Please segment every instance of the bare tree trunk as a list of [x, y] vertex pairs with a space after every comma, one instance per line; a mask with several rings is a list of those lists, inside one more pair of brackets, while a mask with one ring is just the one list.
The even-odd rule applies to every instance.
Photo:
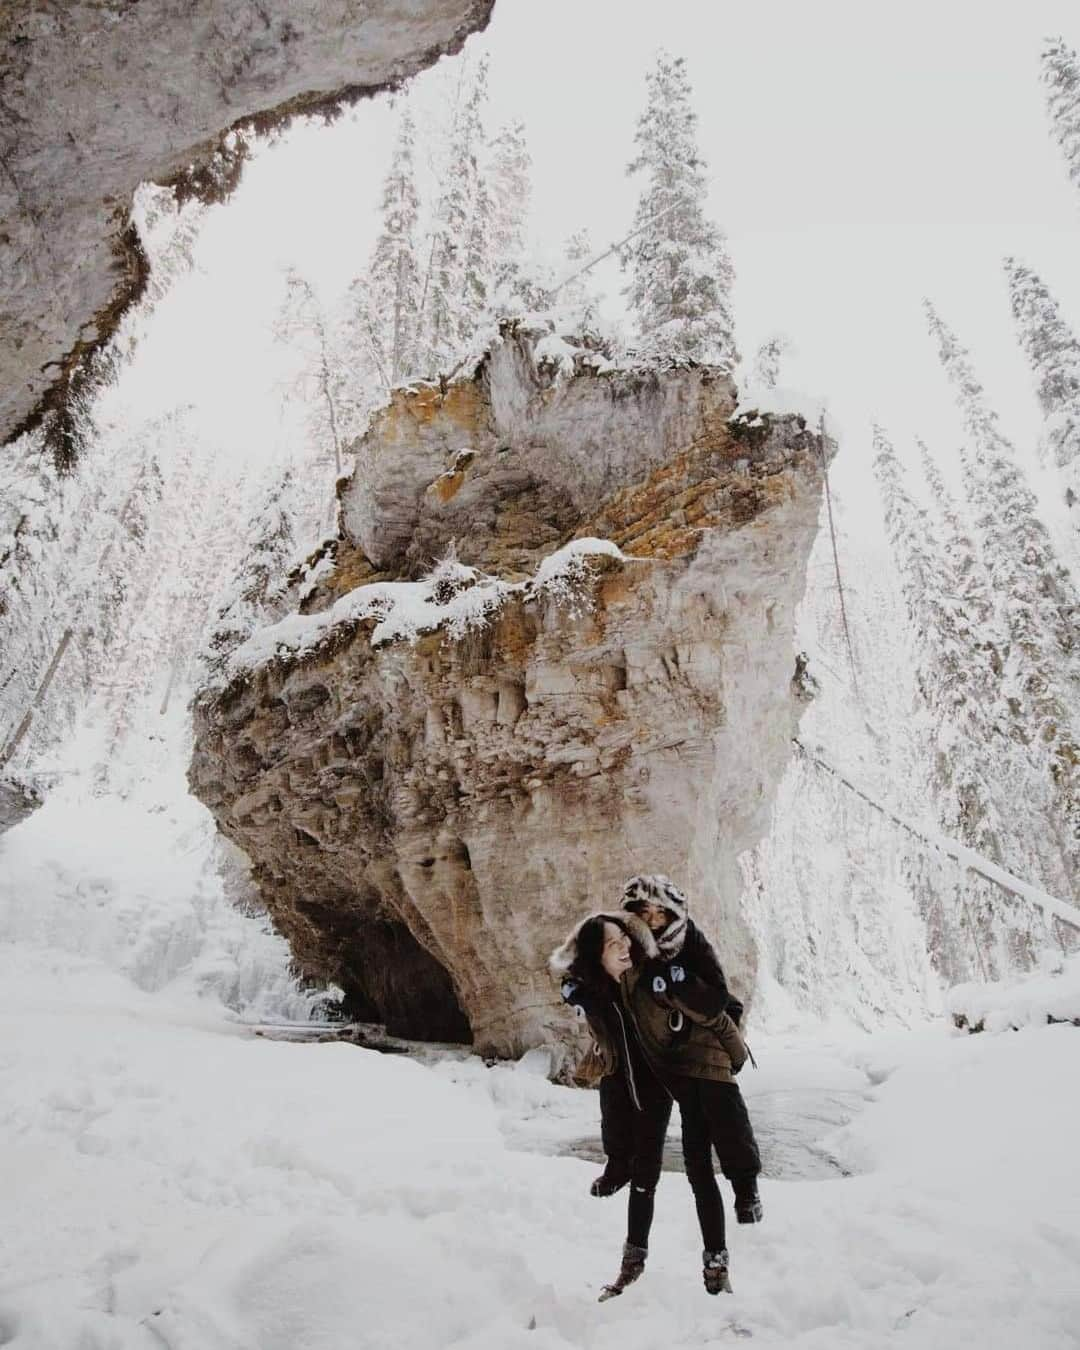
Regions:
[[73, 635], [73, 629], [67, 628], [64, 632], [36, 692], [35, 696], [7, 745], [0, 754], [0, 767], [6, 765], [15, 753], [31, 724], [36, 710], [41, 704], [54, 677]]

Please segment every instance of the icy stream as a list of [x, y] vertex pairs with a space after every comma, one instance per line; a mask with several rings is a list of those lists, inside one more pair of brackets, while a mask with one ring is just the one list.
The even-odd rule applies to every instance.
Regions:
[[[818, 1180], [850, 1176], [852, 1171], [838, 1160], [823, 1141], [830, 1132], [848, 1124], [865, 1103], [859, 1092], [801, 1088], [797, 1089], [775, 1089], [754, 1095], [752, 1117], [762, 1159], [763, 1176], [768, 1179], [799, 1180]], [[604, 1156], [598, 1126], [594, 1133], [569, 1143], [561, 1152], [567, 1155], [602, 1164]], [[665, 1171], [680, 1172], [684, 1170], [677, 1115], [673, 1118], [665, 1145], [663, 1166]]]
[[[764, 1178], [780, 1180], [822, 1180], [852, 1176], [852, 1170], [833, 1153], [827, 1141], [832, 1132], [848, 1125], [866, 1105], [866, 1088], [801, 1084], [792, 1087], [774, 1085], [772, 1074], [763, 1090], [757, 1090], [752, 1071], [743, 1087], [750, 1097], [754, 1127], [762, 1157]], [[599, 1102], [596, 1093], [550, 1086], [548, 1101], [526, 1101], [523, 1114], [504, 1117], [503, 1128], [511, 1147], [527, 1152], [576, 1158], [602, 1165], [604, 1156], [599, 1127]], [[383, 1053], [408, 1055], [455, 1077], [473, 1057], [466, 1047], [431, 1045], [386, 1036], [381, 1028], [359, 1024], [310, 1023], [251, 1027], [253, 1034], [270, 1039], [311, 1043], [341, 1041]], [[674, 1111], [665, 1146], [663, 1170], [683, 1173], [678, 1109]], [[524, 1078], [536, 1078], [546, 1066], [542, 1051], [519, 1064], [485, 1066], [485, 1071], [498, 1077], [524, 1070]], [[552, 1125], [560, 1117], [566, 1122], [565, 1133]]]

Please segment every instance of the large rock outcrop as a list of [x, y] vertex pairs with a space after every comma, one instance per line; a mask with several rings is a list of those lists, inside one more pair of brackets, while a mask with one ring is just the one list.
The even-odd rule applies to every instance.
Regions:
[[[545, 967], [546, 956], [575, 917], [616, 900], [625, 876], [640, 870], [669, 872], [690, 893], [697, 916], [716, 935], [735, 986], [749, 994], [755, 969], [753, 940], [740, 915], [736, 856], [761, 838], [795, 727], [793, 620], [818, 519], [823, 479], [823, 447], [798, 416], [732, 419], [737, 395], [728, 375], [710, 368], [594, 371], [581, 361], [569, 378], [539, 360], [534, 337], [510, 327], [470, 380], [396, 393], [359, 447], [355, 475], [344, 493], [336, 567], [312, 602], [319, 611], [257, 634], [236, 656], [230, 680], [198, 700], [191, 786], [253, 862], [264, 900], [306, 972], [335, 980], [403, 1033], [443, 1036], [463, 1019], [480, 1049], [505, 1055], [564, 1036], [568, 1025]], [[416, 583], [454, 540], [457, 561]], [[549, 557], [574, 538], [612, 541], [618, 549], [590, 544]]]
[[189, 187], [220, 193], [223, 176], [208, 171], [225, 132], [239, 125], [269, 126], [297, 113], [317, 111], [386, 88], [461, 46], [466, 35], [486, 25], [494, 0], [131, 0], [4, 0], [0, 7], [0, 435], [0, 445], [32, 420], [37, 411], [62, 398], [68, 378], [81, 356], [107, 336], [143, 281], [143, 262], [127, 222], [132, 195], [141, 181], [183, 178]]

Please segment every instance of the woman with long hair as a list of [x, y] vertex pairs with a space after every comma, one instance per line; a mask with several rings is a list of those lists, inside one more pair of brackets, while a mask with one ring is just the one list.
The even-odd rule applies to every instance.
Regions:
[[[551, 970], [560, 978], [563, 997], [588, 1024], [606, 1080], [614, 1077], [614, 1101], [628, 1093], [633, 1108], [627, 1236], [618, 1278], [602, 1292], [601, 1299], [621, 1293], [644, 1269], [666, 1130], [673, 1098], [679, 1100], [683, 1126], [683, 1154], [703, 1237], [703, 1280], [709, 1294], [730, 1291], [724, 1210], [712, 1163], [712, 1149], [732, 1165], [755, 1196], [760, 1165], [756, 1144], [734, 1077], [748, 1056], [736, 1024], [724, 1009], [724, 996], [678, 964], [665, 958], [646, 922], [626, 910], [618, 914], [594, 914], [581, 922], [552, 957]], [[612, 1109], [613, 1100], [602, 1101], [602, 1108]]]
[[618, 1277], [601, 1292], [601, 1301], [617, 1295], [643, 1273], [654, 1210], [654, 1198], [661, 1171], [663, 1148], [674, 1100], [650, 1066], [620, 994], [623, 977], [646, 961], [653, 946], [648, 928], [633, 915], [596, 913], [581, 921], [550, 959], [550, 970], [560, 979], [562, 996], [588, 1024], [593, 1040], [593, 1053], [599, 1065], [603, 1145], [608, 1157], [619, 1161], [594, 1182], [594, 1194], [608, 1194], [629, 1182], [626, 1235]]

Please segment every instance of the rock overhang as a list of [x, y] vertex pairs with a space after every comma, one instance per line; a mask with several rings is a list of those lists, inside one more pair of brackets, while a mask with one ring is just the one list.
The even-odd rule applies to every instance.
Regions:
[[0, 444], [63, 408], [71, 382], [87, 357], [104, 343], [145, 284], [145, 263], [128, 216], [132, 197], [140, 181], [175, 182], [188, 192], [217, 198], [234, 184], [240, 157], [221, 153], [227, 134], [237, 128], [268, 129], [298, 115], [329, 114], [344, 104], [397, 85], [486, 26], [495, 0], [386, 0], [360, 5], [314, 0], [63, 0], [7, 0], [0, 10], [0, 163], [0, 332]]

